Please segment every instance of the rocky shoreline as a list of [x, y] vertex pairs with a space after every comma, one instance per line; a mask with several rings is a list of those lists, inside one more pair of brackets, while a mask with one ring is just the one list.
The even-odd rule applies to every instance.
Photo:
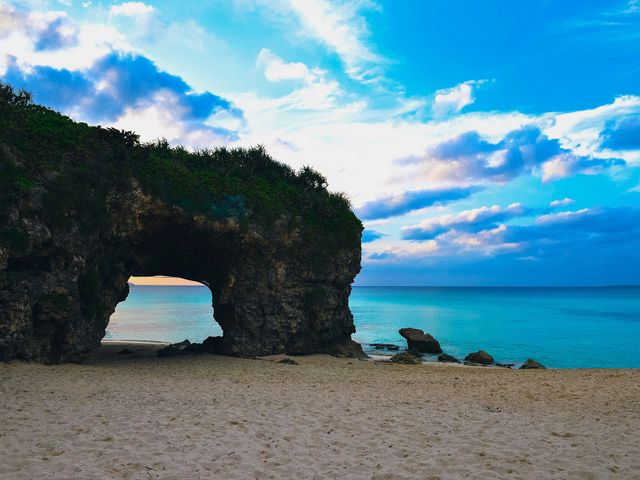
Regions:
[[[438, 341], [430, 334], [416, 328], [401, 328], [398, 333], [407, 340], [406, 349], [402, 351], [400, 345], [389, 343], [373, 343], [360, 345], [356, 342], [327, 353], [340, 358], [372, 358], [366, 352], [371, 353], [376, 361], [415, 365], [425, 362], [433, 362], [457, 364], [466, 366], [487, 367], [496, 367], [514, 369], [547, 369], [539, 362], [530, 358], [520, 364], [496, 362], [493, 356], [484, 350], [469, 353], [461, 360], [443, 351]], [[206, 354], [225, 355], [223, 337], [209, 337], [201, 343], [190, 342], [187, 338], [180, 342], [165, 345], [156, 351], [156, 355], [160, 357], [169, 357]], [[122, 354], [133, 353], [122, 351]], [[368, 346], [368, 350], [361, 347]]]
[[460, 364], [467, 366], [496, 367], [514, 369], [547, 369], [541, 363], [531, 358], [527, 359], [520, 364], [496, 362], [493, 356], [482, 349], [468, 354], [461, 360], [443, 351], [437, 339], [430, 334], [415, 328], [400, 328], [399, 333], [406, 341], [406, 350], [399, 352], [401, 347], [395, 344], [387, 343], [372, 343], [363, 345], [368, 345], [369, 349], [365, 351], [385, 358], [378, 361], [387, 361], [392, 363], [409, 364], [421, 364], [423, 361]]

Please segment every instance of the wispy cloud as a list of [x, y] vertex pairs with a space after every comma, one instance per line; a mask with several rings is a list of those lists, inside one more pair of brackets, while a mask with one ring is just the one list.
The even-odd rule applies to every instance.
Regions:
[[426, 219], [419, 223], [411, 226], [402, 227], [402, 238], [406, 240], [431, 240], [446, 232], [453, 230], [460, 232], [476, 232], [496, 229], [504, 222], [520, 217], [533, 215], [535, 211], [519, 203], [515, 203], [505, 208], [496, 205], [489, 207], [484, 207], [463, 211], [454, 215], [444, 215]]
[[533, 223], [517, 225], [496, 225], [489, 220], [483, 225], [483, 220], [467, 222], [461, 220], [458, 224], [472, 225], [476, 223], [485, 227], [479, 231], [474, 228], [452, 228], [456, 222], [453, 217], [448, 217], [441, 223], [449, 223], [452, 227], [432, 238], [426, 238], [421, 242], [401, 241], [391, 245], [374, 244], [365, 248], [369, 260], [395, 263], [427, 261], [434, 258], [455, 258], [459, 261], [464, 258], [509, 256], [513, 258], [530, 260], [540, 258], [549, 259], [557, 257], [566, 258], [596, 258], [623, 250], [637, 254], [637, 249], [640, 245], [640, 208], [631, 206], [616, 207], [594, 207], [571, 211], [540, 215]]
[[540, 173], [543, 181], [550, 181], [580, 173], [587, 174], [599, 173], [608, 168], [625, 165], [624, 160], [617, 158], [598, 158], [575, 155], [571, 150], [562, 147], [559, 141], [548, 137], [537, 126], [529, 125], [508, 133], [501, 141], [494, 143], [486, 140], [475, 131], [467, 132], [429, 148], [423, 156], [405, 159], [404, 164], [420, 165], [427, 180], [440, 181], [474, 182], [479, 181], [507, 182], [523, 173]]
[[373, 220], [387, 218], [402, 215], [417, 210], [436, 205], [443, 205], [461, 199], [468, 197], [479, 189], [472, 187], [464, 188], [430, 189], [415, 191], [409, 191], [402, 194], [389, 197], [380, 198], [366, 203], [356, 210], [359, 216], [364, 220]]
[[310, 68], [302, 62], [288, 62], [268, 49], [262, 49], [256, 59], [256, 65], [264, 70], [265, 78], [271, 82], [288, 81], [297, 81], [296, 86], [288, 93], [275, 97], [268, 97], [260, 96], [253, 92], [247, 92], [236, 94], [236, 98], [247, 110], [257, 116], [264, 112], [285, 112], [295, 110], [318, 111], [327, 111], [332, 110], [339, 106], [339, 100], [345, 94], [336, 80], [327, 78], [326, 72], [318, 68]]
[[551, 201], [549, 205], [551, 206], [549, 207], [555, 208], [569, 205], [575, 203], [575, 200], [571, 199], [572, 198], [565, 197], [564, 199]]
[[134, 16], [143, 16], [152, 14], [156, 10], [153, 6], [137, 1], [132, 2], [127, 2], [116, 5], [111, 6], [110, 12], [115, 15], [121, 15], [133, 17]]
[[471, 80], [459, 84], [454, 87], [436, 91], [432, 106], [432, 111], [435, 116], [439, 117], [454, 113], [458, 113], [465, 107], [475, 102], [474, 92], [474, 88], [486, 82], [485, 80], [481, 80], [477, 81]]
[[367, 44], [369, 33], [366, 21], [359, 12], [364, 8], [380, 8], [372, 1], [355, 0], [343, 2], [338, 4], [325, 0], [290, 0], [292, 7], [299, 17], [305, 29], [330, 48], [340, 57], [345, 65], [347, 73], [352, 77], [359, 80], [370, 80], [379, 74], [379, 65], [384, 59]]
[[300, 25], [299, 30], [300, 34], [313, 39], [326, 47], [340, 58], [345, 68], [346, 73], [352, 78], [361, 81], [371, 81], [377, 79], [381, 72], [381, 65], [387, 61], [369, 44], [370, 34], [366, 20], [361, 12], [368, 10], [379, 10], [380, 6], [372, 0], [346, 0], [342, 1], [322, 0], [281, 0], [260, 3], [265, 7], [293, 13]]

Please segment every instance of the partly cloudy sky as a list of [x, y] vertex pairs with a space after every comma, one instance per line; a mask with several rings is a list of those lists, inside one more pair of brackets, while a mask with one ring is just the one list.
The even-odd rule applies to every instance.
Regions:
[[137, 131], [145, 141], [161, 137], [189, 147], [263, 144], [274, 157], [297, 168], [309, 164], [326, 175], [333, 190], [346, 192], [365, 225], [363, 267], [357, 285], [592, 285], [640, 283], [640, 3], [636, 0], [562, 2], [531, 0], [434, 0], [428, 1], [366, 0], [236, 0], [124, 2], [65, 0], [0, 0], [0, 79], [32, 91], [36, 100], [81, 121]]

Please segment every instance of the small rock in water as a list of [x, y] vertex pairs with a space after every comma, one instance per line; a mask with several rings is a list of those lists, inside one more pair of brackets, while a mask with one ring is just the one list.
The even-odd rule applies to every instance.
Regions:
[[469, 354], [465, 357], [465, 361], [483, 365], [489, 365], [494, 363], [494, 358], [489, 354], [486, 351], [481, 350]]
[[441, 353], [437, 358], [438, 362], [451, 363], [461, 363], [458, 359], [453, 356], [446, 353]]
[[399, 331], [400, 335], [406, 339], [409, 351], [414, 348], [423, 353], [427, 353], [438, 354], [443, 352], [438, 341], [433, 336], [428, 333], [426, 333], [422, 330], [413, 328], [401, 328]]
[[498, 367], [507, 368], [511, 369], [512, 368], [516, 365], [512, 363], [496, 363], [495, 365]]
[[285, 358], [281, 360], [276, 363], [291, 365], [298, 365], [298, 362], [290, 358]]
[[519, 368], [522, 369], [545, 369], [547, 368], [535, 360], [533, 359], [527, 359], [525, 363]]
[[134, 351], [128, 348], [124, 348], [117, 352], [117, 354], [122, 355], [129, 355], [134, 353]]
[[383, 343], [371, 343], [373, 344], [369, 344], [369, 345], [377, 350], [388, 350], [395, 351], [399, 350], [400, 347], [398, 345]]
[[466, 360], [464, 360], [463, 364], [467, 366], [477, 366], [484, 367], [488, 365], [473, 362]]
[[407, 351], [408, 352], [402, 352], [395, 355], [389, 360], [393, 363], [396, 363], [408, 365], [417, 365], [423, 363], [420, 357], [413, 354]]

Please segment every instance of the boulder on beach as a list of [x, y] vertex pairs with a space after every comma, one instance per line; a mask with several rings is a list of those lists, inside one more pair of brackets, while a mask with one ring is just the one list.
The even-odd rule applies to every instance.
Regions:
[[417, 365], [423, 363], [420, 357], [415, 355], [408, 351], [402, 352], [395, 355], [389, 360], [394, 363], [409, 365]]
[[410, 350], [414, 348], [423, 353], [436, 354], [442, 353], [442, 350], [438, 341], [431, 335], [420, 329], [412, 328], [401, 328], [399, 331], [400, 335], [407, 340], [408, 349]]
[[287, 357], [280, 360], [275, 363], [277, 363], [291, 365], [298, 365], [298, 362], [290, 358]]
[[512, 369], [515, 365], [516, 364], [510, 363], [495, 363], [495, 366], [499, 367], [504, 368]]
[[521, 369], [545, 369], [547, 368], [535, 360], [533, 359], [527, 359], [524, 363], [520, 368]]
[[359, 343], [351, 340], [345, 342], [334, 344], [324, 349], [324, 352], [332, 356], [340, 358], [359, 358], [364, 359], [369, 358], [363, 351]]
[[449, 363], [461, 363], [458, 359], [453, 356], [446, 353], [441, 353], [437, 358], [438, 362]]
[[188, 340], [184, 340], [184, 341], [172, 344], [169, 345], [156, 351], [156, 355], [160, 357], [167, 357], [185, 355], [193, 354], [194, 352], [189, 348], [193, 344]]
[[468, 354], [465, 358], [466, 362], [483, 365], [489, 365], [494, 363], [494, 358], [490, 354], [483, 350], [479, 350], [479, 351]]
[[206, 353], [212, 354], [216, 354], [220, 355], [224, 354], [224, 345], [222, 336], [211, 336], [207, 338], [202, 342], [202, 351]]
[[400, 347], [398, 345], [383, 343], [371, 343], [373, 344], [368, 344], [372, 347], [377, 350], [388, 350], [395, 351], [399, 350]]

